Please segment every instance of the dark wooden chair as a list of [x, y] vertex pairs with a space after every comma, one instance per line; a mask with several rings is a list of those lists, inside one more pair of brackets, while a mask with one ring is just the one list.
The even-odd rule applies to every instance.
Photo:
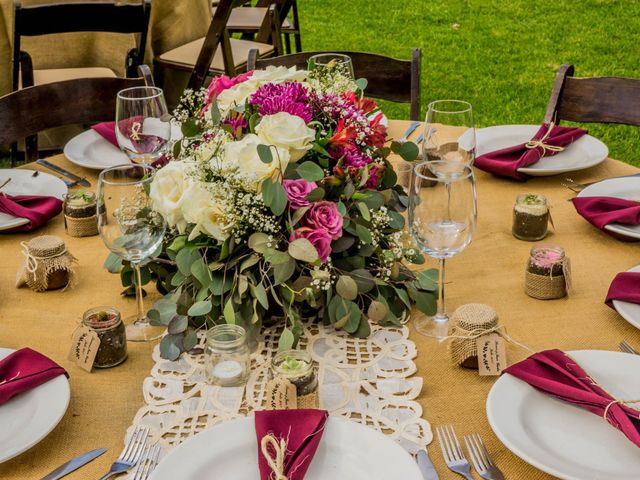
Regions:
[[162, 78], [162, 69], [172, 69], [192, 72], [188, 84], [188, 88], [198, 89], [205, 85], [207, 77], [211, 75], [224, 74], [232, 76], [246, 69], [246, 60], [250, 49], [257, 49], [260, 57], [276, 55], [283, 51], [280, 43], [279, 12], [285, 0], [275, 0], [269, 7], [254, 41], [241, 39], [231, 38], [227, 29], [227, 24], [233, 8], [242, 4], [245, 0], [220, 0], [216, 9], [206, 36], [162, 54], [154, 59], [156, 78]]
[[[231, 33], [242, 33], [244, 39], [253, 39], [255, 35], [259, 31], [268, 8], [272, 0], [258, 0], [256, 6], [244, 5], [242, 7], [233, 9], [227, 23], [227, 30]], [[293, 35], [294, 39], [296, 52], [302, 52], [301, 36], [299, 24], [299, 15], [298, 11], [297, 0], [287, 0], [279, 13], [279, 17], [281, 22], [280, 29], [284, 39], [284, 52], [288, 54], [292, 54], [291, 38]], [[215, 15], [215, 6], [213, 10]]]
[[338, 53], [350, 56], [352, 60], [356, 78], [367, 78], [368, 84], [366, 94], [371, 97], [403, 103], [410, 103], [410, 120], [421, 120], [420, 111], [420, 83], [421, 61], [421, 49], [413, 48], [411, 60], [402, 60], [376, 54], [361, 52], [335, 51], [327, 52], [306, 52], [265, 59], [259, 58], [256, 51], [250, 51], [247, 66], [248, 70], [263, 69], [270, 65], [291, 67], [295, 66], [301, 69], [306, 69], [309, 57], [316, 54], [327, 53]]
[[592, 77], [582, 78], [574, 77], [574, 65], [565, 64], [561, 66], [557, 74], [545, 116], [545, 122], [554, 121], [557, 125], [563, 120], [578, 122], [628, 124], [626, 125], [640, 125], [640, 79], [617, 77]]
[[[145, 78], [112, 78], [88, 78], [68, 80], [23, 88], [0, 98], [0, 123], [3, 127], [0, 131], [0, 145], [15, 143], [22, 138], [28, 138], [26, 152], [26, 161], [33, 161], [38, 158], [37, 133], [47, 129], [70, 124], [89, 124], [102, 121], [109, 121], [115, 119], [116, 96], [119, 91], [126, 88], [145, 85]], [[12, 158], [12, 165], [15, 165], [15, 158]]]
[[29, 54], [21, 50], [21, 38], [27, 36], [36, 36], [59, 33], [74, 32], [111, 32], [127, 34], [137, 34], [137, 46], [126, 53], [125, 68], [127, 77], [135, 77], [138, 66], [143, 63], [152, 0], [143, 0], [138, 4], [119, 4], [111, 2], [54, 3], [29, 6], [22, 6], [18, 1], [15, 6], [14, 50], [13, 59], [13, 89], [75, 78], [98, 77], [116, 77], [115, 73], [109, 69], [97, 67], [91, 68], [70, 68], [34, 70], [32, 60]]

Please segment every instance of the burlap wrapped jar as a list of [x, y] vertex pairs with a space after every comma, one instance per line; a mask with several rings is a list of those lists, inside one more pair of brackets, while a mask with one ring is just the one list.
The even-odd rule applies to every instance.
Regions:
[[477, 338], [497, 331], [498, 327], [498, 314], [493, 308], [487, 305], [478, 303], [472, 303], [463, 305], [457, 308], [453, 314], [451, 320], [454, 326], [449, 333], [449, 337], [452, 337], [449, 344], [449, 349], [452, 363], [466, 368], [477, 369], [478, 365]]
[[562, 247], [554, 246], [541, 245], [539, 246], [534, 246], [531, 250], [525, 273], [525, 293], [533, 298], [547, 300], [561, 298], [569, 294], [571, 287], [571, 274], [570, 261]]
[[44, 235], [32, 239], [28, 242], [21, 242], [25, 259], [18, 273], [16, 286], [20, 287], [26, 284], [32, 289], [39, 292], [67, 287], [74, 284], [75, 273], [72, 267], [77, 260], [67, 249], [63, 240], [59, 237], [51, 235]]

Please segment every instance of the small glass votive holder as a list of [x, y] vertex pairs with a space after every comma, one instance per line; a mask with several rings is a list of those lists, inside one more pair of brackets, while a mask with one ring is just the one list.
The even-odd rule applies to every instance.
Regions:
[[209, 383], [220, 386], [229, 387], [243, 385], [247, 380], [250, 368], [250, 353], [245, 329], [238, 325], [221, 324], [215, 326], [207, 331], [206, 337], [205, 360], [206, 377]]
[[532, 193], [518, 194], [514, 207], [512, 233], [517, 239], [528, 241], [538, 241], [543, 239], [547, 235], [548, 225], [550, 217], [549, 209], [546, 197], [542, 195]]
[[297, 408], [318, 408], [318, 381], [313, 360], [309, 352], [302, 350], [286, 350], [277, 353], [272, 359], [271, 368], [274, 377], [281, 377], [289, 381], [295, 386], [297, 399]]
[[109, 368], [118, 365], [126, 360], [127, 356], [127, 344], [125, 328], [119, 311], [113, 307], [104, 306], [90, 309], [83, 314], [83, 324], [96, 332], [100, 342], [93, 365], [96, 368]]

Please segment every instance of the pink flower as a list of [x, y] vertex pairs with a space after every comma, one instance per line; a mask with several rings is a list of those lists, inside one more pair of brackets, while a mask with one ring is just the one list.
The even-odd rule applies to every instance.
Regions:
[[290, 238], [290, 241], [301, 238], [307, 238], [315, 248], [321, 261], [326, 262], [331, 252], [331, 237], [326, 231], [319, 229], [314, 229], [307, 227], [300, 227], [293, 232]]
[[310, 182], [303, 179], [298, 179], [296, 180], [284, 180], [282, 184], [287, 194], [290, 208], [294, 210], [308, 206], [309, 202], [307, 199], [307, 195], [318, 186], [315, 182]]
[[247, 79], [253, 75], [253, 70], [233, 77], [229, 77], [225, 75], [221, 75], [214, 78], [210, 84], [208, 88], [206, 103], [210, 104], [214, 96], [218, 96], [221, 92], [247, 80]]
[[328, 201], [320, 201], [314, 203], [309, 211], [303, 216], [303, 221], [305, 225], [315, 229], [324, 230], [334, 241], [342, 236], [343, 218], [337, 208], [335, 203]]

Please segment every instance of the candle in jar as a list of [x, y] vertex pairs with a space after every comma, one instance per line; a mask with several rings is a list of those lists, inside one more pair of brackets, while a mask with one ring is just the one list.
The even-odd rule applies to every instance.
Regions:
[[214, 366], [211, 373], [213, 377], [217, 378], [223, 383], [232, 383], [236, 381], [241, 377], [243, 373], [243, 369], [241, 364], [234, 360], [224, 360]]

